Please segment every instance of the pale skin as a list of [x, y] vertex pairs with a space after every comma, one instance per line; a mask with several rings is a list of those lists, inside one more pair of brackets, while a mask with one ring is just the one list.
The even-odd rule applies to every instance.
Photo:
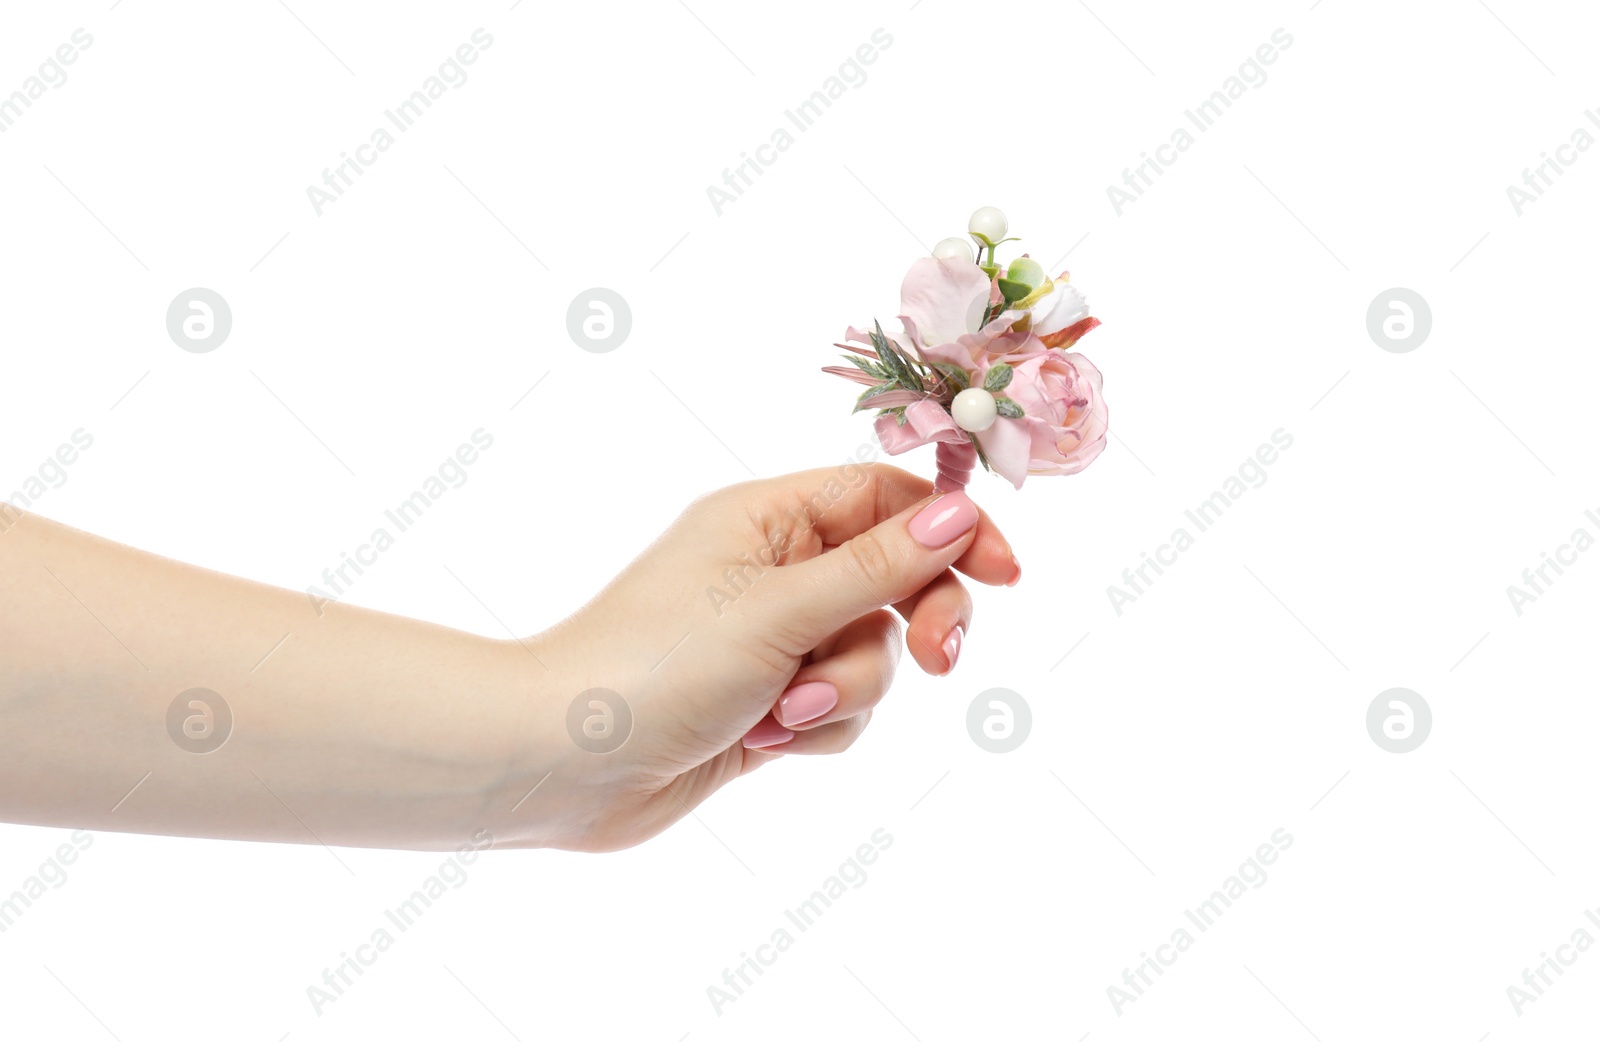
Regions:
[[[626, 848], [658, 834], [733, 779], [784, 755], [839, 753], [856, 741], [892, 680], [903, 645], [925, 673], [949, 673], [951, 631], [971, 629], [972, 601], [957, 573], [988, 585], [1014, 585], [1021, 573], [1009, 545], [988, 517], [898, 468], [871, 465], [820, 470], [732, 486], [695, 500], [666, 532], [572, 617], [525, 640], [498, 640], [336, 602], [315, 608], [306, 596], [133, 550], [35, 515], [8, 513], [0, 547], [0, 817], [14, 823], [167, 835], [429, 850], [491, 845], [601, 851]], [[604, 754], [582, 749], [568, 731], [568, 708], [579, 694], [599, 687], [620, 694], [633, 717], [625, 743]], [[220, 693], [233, 714], [226, 742], [205, 754], [184, 749], [168, 732], [168, 705], [193, 687]], [[813, 680], [832, 683], [838, 702], [816, 718], [782, 725], [781, 695]], [[747, 571], [737, 597], [715, 605], [706, 592], [765, 549], [774, 567]]]

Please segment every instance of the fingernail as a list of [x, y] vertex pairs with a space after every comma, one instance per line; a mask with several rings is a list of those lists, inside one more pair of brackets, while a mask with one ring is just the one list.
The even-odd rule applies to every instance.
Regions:
[[1014, 576], [1005, 585], [1008, 587], [1014, 587], [1020, 581], [1022, 574], [1022, 570], [1020, 564], [1013, 554], [1012, 561], [1014, 569]]
[[933, 549], [948, 545], [974, 526], [978, 519], [978, 512], [976, 507], [964, 492], [957, 491], [948, 493], [931, 502], [912, 518], [909, 524], [909, 532], [917, 542], [926, 548]]
[[765, 717], [742, 738], [744, 747], [754, 749], [768, 748], [790, 741], [795, 733], [783, 727], [769, 715]]
[[838, 702], [839, 694], [834, 684], [823, 681], [814, 681], [793, 686], [783, 693], [777, 704], [776, 713], [777, 720], [786, 727], [791, 727], [812, 721], [832, 710]]
[[942, 648], [947, 660], [946, 674], [952, 671], [956, 664], [961, 649], [964, 633], [962, 626], [956, 625], [949, 633], [942, 644]]

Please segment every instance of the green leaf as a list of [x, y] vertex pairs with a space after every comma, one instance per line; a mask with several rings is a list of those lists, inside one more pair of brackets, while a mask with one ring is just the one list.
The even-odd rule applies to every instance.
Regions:
[[1033, 287], [1025, 283], [1020, 282], [1001, 276], [996, 282], [1007, 303], [1022, 299], [1032, 292]]
[[866, 389], [858, 396], [856, 404], [851, 413], [870, 407], [862, 404], [868, 399], [876, 395], [899, 389], [898, 384], [891, 382], [887, 382]]
[[996, 401], [997, 411], [999, 416], [1010, 419], [1021, 419], [1024, 415], [1024, 411], [1020, 405], [1013, 400], [1005, 397], [998, 397]]
[[992, 393], [998, 393], [1007, 387], [1013, 379], [1013, 367], [1004, 362], [993, 365], [987, 372], [983, 385], [984, 389]]
[[896, 379], [901, 387], [910, 390], [921, 390], [925, 387], [921, 375], [913, 370], [911, 361], [883, 334], [880, 324], [875, 320], [871, 338], [875, 350], [891, 378]]
[[959, 366], [952, 363], [936, 363], [932, 366], [946, 377], [955, 387], [957, 392], [967, 389], [970, 384], [966, 371]]
[[881, 330], [881, 325], [875, 320], [873, 329], [869, 334], [869, 338], [880, 361], [884, 367], [892, 371], [896, 368], [893, 351]]
[[887, 372], [879, 365], [866, 360], [858, 355], [850, 354], [843, 357], [874, 378], [881, 380], [887, 380], [892, 378], [892, 374]]
[[904, 378], [905, 372], [904, 365], [894, 348], [882, 332], [880, 324], [875, 320], [873, 329], [870, 334], [870, 339], [882, 366], [892, 378], [899, 380]]
[[975, 435], [969, 433], [968, 437], [975, 450], [979, 461], [986, 472], [992, 473], [993, 469]]

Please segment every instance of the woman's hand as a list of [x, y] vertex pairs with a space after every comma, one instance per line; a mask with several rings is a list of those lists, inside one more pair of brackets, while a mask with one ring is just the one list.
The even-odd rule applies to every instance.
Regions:
[[10, 511], [0, 539], [0, 820], [77, 828], [337, 845], [439, 849], [533, 845], [609, 851], [660, 833], [726, 782], [783, 753], [836, 753], [853, 743], [888, 686], [901, 652], [898, 625], [885, 605], [909, 619], [907, 646], [924, 671], [942, 675], [954, 666], [973, 606], [954, 569], [989, 584], [1014, 583], [1020, 572], [1004, 539], [962, 493], [932, 498], [929, 483], [891, 467], [853, 465], [729, 487], [692, 503], [675, 525], [572, 618], [527, 641], [499, 641], [222, 575], [109, 542], [39, 517]]
[[730, 486], [693, 502], [669, 530], [575, 616], [528, 643], [540, 663], [525, 666], [531, 681], [558, 695], [546, 713], [564, 714], [572, 705], [570, 748], [529, 802], [540, 801], [549, 819], [539, 844], [598, 851], [630, 846], [660, 832], [729, 781], [783, 754], [824, 754], [844, 751], [860, 735], [891, 681], [901, 654], [900, 627], [888, 605], [907, 620], [906, 645], [923, 671], [941, 676], [955, 667], [973, 607], [956, 571], [989, 585], [1014, 584], [1021, 571], [1004, 537], [962, 492], [933, 497], [930, 483], [887, 465], [849, 466]]

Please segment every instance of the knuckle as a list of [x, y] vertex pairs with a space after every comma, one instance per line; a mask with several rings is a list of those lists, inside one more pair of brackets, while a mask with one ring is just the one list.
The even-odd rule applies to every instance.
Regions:
[[913, 476], [907, 471], [901, 468], [880, 460], [874, 460], [863, 465], [863, 469], [867, 472], [871, 480], [881, 483], [896, 481]]
[[875, 596], [891, 588], [895, 577], [895, 568], [893, 560], [882, 539], [871, 530], [858, 534], [847, 543], [852, 568]]
[[892, 685], [897, 670], [901, 652], [901, 641], [897, 638], [889, 646], [884, 649], [878, 661], [879, 669], [874, 679], [874, 696], [870, 702], [874, 705], [886, 695]]
[[726, 510], [728, 489], [716, 489], [696, 496], [685, 505], [678, 515], [678, 523], [684, 525], [698, 525]]
[[849, 749], [862, 736], [873, 712], [868, 709], [842, 723], [845, 725], [841, 727], [835, 752], [842, 752]]
[[795, 619], [780, 613], [771, 617], [765, 624], [761, 637], [751, 643], [750, 648], [759, 664], [778, 674], [787, 674], [792, 672], [807, 653], [811, 651], [817, 642], [810, 632], [809, 626]]
[[869, 653], [863, 655], [855, 671], [854, 684], [860, 690], [862, 704], [870, 706], [875, 705], [886, 695], [892, 684], [901, 655], [902, 644], [899, 625], [891, 616], [880, 620], [877, 638], [870, 647]]
[[891, 675], [899, 661], [903, 644], [901, 637], [903, 628], [899, 619], [889, 609], [879, 609], [875, 614], [881, 648], [886, 666], [886, 672]]
[[719, 514], [735, 509], [750, 498], [750, 487], [753, 483], [748, 481], [709, 490], [694, 497], [685, 508], [684, 514]]

